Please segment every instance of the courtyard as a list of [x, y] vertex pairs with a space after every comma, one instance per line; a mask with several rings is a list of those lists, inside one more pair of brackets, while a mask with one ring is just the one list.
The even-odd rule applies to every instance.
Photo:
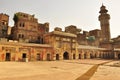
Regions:
[[[94, 66], [98, 64], [102, 64], [102, 65], [99, 65], [96, 70], [92, 76], [89, 76], [89, 80], [116, 80], [120, 79], [120, 75], [119, 77], [120, 72], [120, 68], [119, 66], [115, 66], [116, 63], [117, 65], [120, 61], [114, 60], [108, 60], [92, 59], [86, 59], [82, 60], [70, 60], [52, 61], [46, 61], [28, 62], [0, 62], [0, 80], [84, 80], [79, 78], [80, 77], [84, 75]], [[101, 63], [105, 63], [103, 64]]]

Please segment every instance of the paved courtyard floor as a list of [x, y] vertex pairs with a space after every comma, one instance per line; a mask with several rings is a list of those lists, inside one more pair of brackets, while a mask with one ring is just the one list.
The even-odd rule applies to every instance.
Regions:
[[30, 62], [0, 62], [0, 80], [78, 80], [76, 79], [84, 74], [94, 66], [94, 65], [103, 63], [108, 62], [110, 62], [103, 65], [99, 65], [99, 66], [95, 72], [91, 77], [90, 80], [119, 80], [120, 78], [120, 67], [112, 66], [115, 64], [120, 62], [120, 61], [112, 61], [111, 63], [111, 60], [98, 60], [92, 59], [94, 60], [87, 59], [85, 60], [69, 60], [53, 61], [46, 61]]

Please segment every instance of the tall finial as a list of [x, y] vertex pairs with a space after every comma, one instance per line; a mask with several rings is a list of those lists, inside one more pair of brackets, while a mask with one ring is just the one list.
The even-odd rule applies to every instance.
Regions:
[[102, 1], [102, 6], [104, 6], [103, 3]]

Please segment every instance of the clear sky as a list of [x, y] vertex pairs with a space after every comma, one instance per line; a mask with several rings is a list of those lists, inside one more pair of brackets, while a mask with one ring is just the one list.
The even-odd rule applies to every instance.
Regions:
[[79, 28], [83, 30], [89, 31], [90, 30], [96, 29], [100, 29], [100, 24], [98, 20], [99, 12], [100, 8], [102, 4], [103, 3], [106, 7], [108, 10], [111, 17], [110, 22], [111, 37], [118, 37], [116, 36], [120, 35], [120, 21], [119, 23], [120, 19], [120, 0], [0, 0], [0, 13], [5, 13], [9, 15], [10, 16], [9, 25], [12, 26], [13, 26], [14, 22], [13, 21], [13, 17], [14, 13], [19, 12], [23, 12], [31, 14], [35, 14], [35, 17], [38, 18], [40, 23], [50, 22], [50, 31], [54, 30], [55, 27], [61, 27], [63, 31], [64, 29], [64, 27], [71, 25], [75, 25]]

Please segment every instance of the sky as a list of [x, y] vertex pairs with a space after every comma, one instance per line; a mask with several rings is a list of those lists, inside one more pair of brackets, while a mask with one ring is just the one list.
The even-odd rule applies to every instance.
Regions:
[[119, 28], [120, 24], [119, 20], [120, 22], [120, 0], [0, 0], [0, 13], [5, 13], [9, 15], [10, 16], [9, 21], [9, 26], [13, 26], [14, 25], [13, 18], [14, 13], [21, 12], [27, 13], [32, 15], [35, 14], [35, 18], [38, 18], [39, 23], [43, 23], [48, 22], [50, 23], [50, 31], [53, 31], [55, 27], [60, 27], [64, 32], [64, 28], [67, 26], [72, 25], [78, 26], [76, 27], [82, 29], [82, 31], [87, 31], [96, 29], [100, 29], [100, 23], [98, 20], [98, 16], [100, 15], [99, 13], [101, 5], [102, 7], [102, 3], [105, 5], [107, 10], [108, 10], [108, 15], [109, 13], [111, 18], [110, 21], [110, 26], [111, 36], [112, 38], [117, 37], [120, 33]]

